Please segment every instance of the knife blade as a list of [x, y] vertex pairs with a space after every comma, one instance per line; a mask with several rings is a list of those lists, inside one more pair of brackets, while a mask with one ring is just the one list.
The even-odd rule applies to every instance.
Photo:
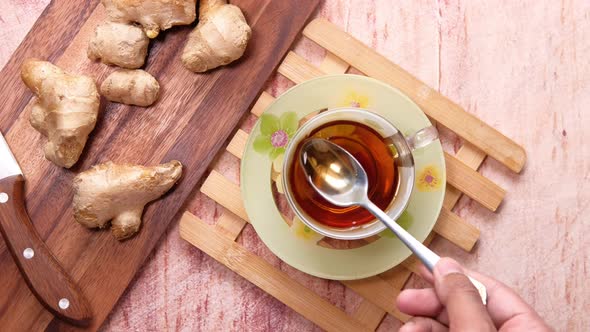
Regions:
[[8, 146], [8, 145], [1, 132], [0, 134], [0, 161], [2, 161], [0, 164], [0, 180], [11, 176], [18, 175], [23, 175], [19, 165]]
[[11, 254], [29, 288], [43, 306], [58, 318], [75, 325], [85, 326], [90, 323], [92, 316], [89, 303], [78, 286], [59, 263], [41, 238], [31, 221], [26, 210], [24, 198], [24, 178], [22, 172], [3, 135], [0, 132], [0, 231]]

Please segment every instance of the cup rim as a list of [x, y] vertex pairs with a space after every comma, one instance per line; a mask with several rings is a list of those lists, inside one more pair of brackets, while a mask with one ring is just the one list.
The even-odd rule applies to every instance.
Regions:
[[[403, 139], [403, 143], [409, 148], [406, 138], [395, 125], [385, 118], [367, 109], [350, 107], [340, 107], [328, 110], [313, 117], [301, 126], [289, 141], [286, 147], [282, 173], [282, 179], [285, 196], [286, 196], [289, 206], [304, 224], [316, 232], [327, 237], [340, 240], [355, 240], [367, 238], [375, 235], [387, 229], [386, 225], [375, 218], [374, 220], [366, 224], [348, 229], [344, 228], [340, 229], [325, 225], [318, 221], [310, 222], [305, 214], [301, 211], [299, 206], [295, 199], [292, 195], [289, 181], [290, 165], [293, 160], [296, 148], [305, 137], [305, 133], [311, 128], [317, 127], [316, 123], [326, 117], [336, 113], [346, 112], [363, 113], [369, 117], [377, 118], [387, 124], [389, 128], [400, 134]], [[415, 169], [415, 163], [412, 155], [410, 152], [409, 157], [412, 163], [410, 170], [411, 181], [408, 181], [408, 194], [398, 212], [392, 218], [395, 220], [400, 217], [403, 212], [407, 207], [414, 189]], [[352, 234], [348, 231], [357, 231], [360, 227], [367, 230], [363, 233]], [[389, 213], [391, 206], [384, 212]]]

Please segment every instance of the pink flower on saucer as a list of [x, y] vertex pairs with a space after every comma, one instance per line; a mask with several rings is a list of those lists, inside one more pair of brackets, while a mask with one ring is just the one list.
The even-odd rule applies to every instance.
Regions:
[[280, 118], [271, 114], [263, 114], [260, 119], [260, 135], [255, 138], [253, 145], [255, 151], [262, 154], [268, 154], [272, 161], [284, 153], [289, 140], [298, 128], [298, 120], [296, 114], [293, 112], [284, 112]]

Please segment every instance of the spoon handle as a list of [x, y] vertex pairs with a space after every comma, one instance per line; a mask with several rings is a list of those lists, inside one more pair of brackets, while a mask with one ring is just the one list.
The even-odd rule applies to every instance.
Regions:
[[363, 205], [367, 210], [380, 220], [404, 243], [424, 264], [432, 273], [434, 267], [440, 258], [439, 256], [421, 243], [399, 225], [390, 217], [371, 201], [367, 200]]

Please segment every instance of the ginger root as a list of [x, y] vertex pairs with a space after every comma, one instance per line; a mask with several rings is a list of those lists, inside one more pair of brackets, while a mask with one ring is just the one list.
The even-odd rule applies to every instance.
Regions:
[[233, 62], [242, 56], [246, 48], [248, 42], [251, 36], [251, 29], [248, 25], [245, 18], [240, 9], [236, 6], [228, 4], [226, 0], [200, 0], [199, 22], [196, 28], [190, 33], [189, 38], [184, 48], [181, 58], [184, 65], [187, 69], [196, 72], [203, 72]]
[[90, 42], [87, 53], [91, 60], [100, 60], [104, 63], [110, 65], [114, 65], [125, 68], [133, 69], [140, 68], [144, 64], [147, 53], [149, 42], [148, 38], [140, 27], [133, 25], [106, 21], [96, 26], [95, 33]]
[[142, 25], [146, 34], [150, 38], [155, 38], [161, 30], [165, 30], [177, 25], [186, 25], [192, 23], [196, 17], [196, 0], [101, 0], [106, 9], [109, 20], [114, 22], [127, 23], [138, 23]]
[[158, 198], [168, 191], [179, 179], [182, 173], [182, 164], [178, 161], [174, 160], [170, 162], [152, 167], [124, 164], [116, 164], [109, 162], [95, 166], [90, 169], [79, 174], [74, 180], [74, 193], [73, 204], [74, 216], [77, 222], [88, 228], [105, 228], [109, 220], [111, 221], [113, 235], [119, 240], [125, 239], [136, 233], [139, 229], [144, 206], [149, 202]]
[[148, 73], [142, 70], [129, 70], [123, 69], [114, 72], [105, 79], [101, 85], [100, 89], [101, 95], [105, 96], [108, 100], [121, 103], [146, 107], [152, 104], [157, 100], [159, 91], [159, 85], [156, 79]]
[[[92, 60], [100, 59], [103, 63], [130, 69], [140, 68], [145, 62], [150, 38], [155, 38], [161, 30], [165, 30], [175, 25], [184, 25], [192, 23], [196, 17], [196, 0], [101, 0], [107, 12], [107, 19], [96, 27], [95, 33], [90, 42], [88, 49], [88, 57]], [[135, 24], [140, 24], [142, 28]]]
[[69, 168], [77, 162], [83, 150], [89, 135], [95, 126], [99, 109], [100, 98], [94, 80], [88, 76], [68, 74], [58, 67], [48, 62], [35, 59], [27, 59], [21, 67], [21, 78], [30, 90], [38, 97], [32, 107], [30, 122], [35, 129], [48, 138], [48, 141], [44, 148], [45, 157], [57, 165], [62, 167]]

